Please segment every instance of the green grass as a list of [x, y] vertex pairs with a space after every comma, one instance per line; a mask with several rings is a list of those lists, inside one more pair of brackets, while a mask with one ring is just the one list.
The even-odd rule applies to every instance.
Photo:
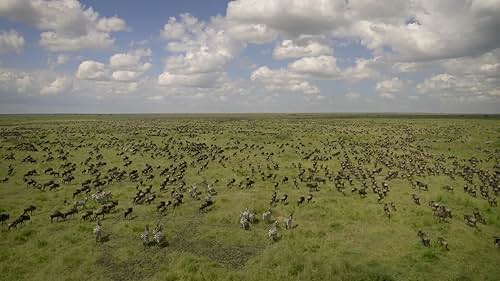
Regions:
[[[494, 173], [500, 160], [500, 124], [498, 116], [361, 115], [293, 114], [243, 114], [227, 115], [0, 115], [0, 178], [7, 177], [7, 165], [14, 166], [14, 175], [0, 185], [0, 211], [9, 211], [12, 220], [31, 204], [38, 206], [31, 221], [9, 232], [5, 225], [0, 226], [0, 280], [275, 280], [499, 280], [500, 250], [493, 245], [492, 235], [500, 235], [500, 211], [479, 197], [474, 198], [462, 192], [464, 181], [459, 175], [452, 179], [443, 174], [414, 177], [429, 184], [429, 192], [416, 191], [401, 177], [388, 181], [391, 190], [384, 202], [395, 202], [397, 209], [389, 221], [384, 215], [383, 208], [371, 192], [363, 199], [349, 191], [351, 187], [346, 181], [346, 197], [336, 191], [332, 182], [328, 181], [314, 195], [314, 203], [297, 206], [295, 200], [309, 192], [304, 183], [295, 188], [292, 181], [299, 171], [293, 165], [300, 163], [306, 170], [313, 167], [313, 158], [303, 159], [307, 155], [325, 157], [317, 161], [322, 178], [324, 167], [337, 174], [347, 156], [353, 165], [372, 170], [377, 166], [385, 169], [376, 179], [379, 184], [388, 172], [400, 170], [401, 163], [425, 163], [429, 167], [440, 166], [451, 169], [455, 160], [464, 166], [472, 156], [481, 159], [477, 167]], [[127, 171], [142, 170], [147, 162], [153, 166], [155, 178], [149, 183], [159, 198], [155, 202], [170, 199], [170, 194], [159, 192], [160, 171], [183, 160], [189, 164], [184, 177], [187, 187], [217, 180], [214, 208], [204, 214], [197, 213], [198, 202], [185, 193], [186, 203], [162, 217], [156, 212], [155, 205], [133, 205], [131, 201], [137, 184], [128, 179], [105, 186], [119, 202], [117, 211], [101, 222], [110, 239], [102, 244], [94, 243], [92, 231], [95, 223], [80, 221], [80, 214], [66, 221], [50, 223], [49, 215], [52, 211], [70, 209], [63, 201], [73, 202], [72, 193], [83, 181], [93, 176], [83, 173], [82, 163], [97, 147], [107, 165], [100, 169], [103, 176], [114, 166]], [[267, 208], [275, 180], [263, 178], [261, 174], [277, 174], [276, 181], [287, 175], [291, 181], [278, 187], [278, 197], [287, 192], [290, 203], [273, 208], [273, 217], [279, 218], [282, 238], [273, 244], [265, 237], [269, 226], [262, 222], [251, 226], [251, 231], [243, 231], [238, 225], [239, 213], [247, 207], [258, 212], [259, 219]], [[169, 245], [163, 248], [144, 248], [139, 238], [145, 224], [154, 225], [161, 220]], [[62, 179], [43, 174], [43, 170], [52, 167], [62, 173], [60, 165], [66, 162], [57, 158], [59, 148], [69, 153], [68, 161], [77, 164], [74, 183], [62, 184]], [[54, 179], [62, 186], [58, 191], [42, 191], [26, 187], [22, 174], [35, 168], [41, 175], [34, 177], [39, 183]], [[449, 223], [438, 223], [427, 204], [431, 200], [438, 200], [452, 209], [454, 216]], [[474, 208], [479, 208], [488, 223], [473, 230], [462, 221], [463, 214], [471, 214]], [[252, 189], [225, 188], [229, 178], [243, 181], [247, 175], [257, 181]], [[283, 218], [293, 211], [297, 228], [284, 230]], [[423, 247], [417, 235], [420, 228], [431, 237], [431, 248]], [[38, 152], [20, 151], [15, 148], [20, 143], [33, 143]], [[437, 236], [446, 237], [451, 251], [445, 251], [436, 244]], [[131, 205], [134, 209], [134, 220], [122, 220], [123, 210]], [[125, 168], [119, 152], [124, 152], [134, 163]], [[411, 201], [411, 193], [418, 193], [423, 201], [420, 207]], [[199, 155], [206, 155], [209, 161], [206, 169], [199, 170], [208, 160], [192, 163]], [[193, 143], [206, 145], [198, 156], [191, 148]], [[20, 161], [29, 154], [38, 161], [33, 164]], [[456, 187], [452, 194], [441, 189], [444, 184]], [[55, 161], [44, 162], [48, 151], [52, 151]], [[100, 205], [89, 201], [88, 208], [95, 209]], [[13, 152], [16, 160], [3, 159]], [[129, 152], [132, 147], [139, 148], [136, 154]], [[354, 179], [354, 186], [359, 188], [360, 180]], [[399, 164], [387, 167], [385, 161]], [[479, 178], [475, 174], [474, 181], [479, 184]], [[367, 160], [358, 163], [355, 158]], [[91, 163], [99, 162], [93, 157]]]

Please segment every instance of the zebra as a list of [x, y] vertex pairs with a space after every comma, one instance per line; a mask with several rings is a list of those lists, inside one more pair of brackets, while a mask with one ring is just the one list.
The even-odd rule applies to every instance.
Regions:
[[143, 233], [141, 233], [140, 238], [142, 241], [144, 246], [150, 245], [149, 244], [149, 226], [147, 225], [146, 224], [145, 229]]
[[269, 229], [267, 235], [270, 240], [274, 242], [278, 240], [279, 239], [278, 222], [276, 219], [272, 227], [270, 228]]
[[269, 223], [271, 222], [271, 217], [272, 213], [270, 208], [265, 212], [264, 212], [262, 217], [264, 222]]
[[164, 236], [162, 232], [162, 226], [158, 223], [154, 231], [154, 235], [153, 236], [154, 240], [158, 246], [161, 246], [164, 240]]
[[245, 230], [249, 230], [250, 225], [248, 220], [247, 217], [246, 217], [242, 214], [240, 218], [240, 223], [241, 227]]
[[252, 212], [248, 215], [248, 219], [250, 223], [256, 223], [257, 221], [257, 217], [256, 213]]
[[97, 220], [97, 223], [93, 230], [94, 235], [95, 237], [96, 243], [98, 243], [102, 241], [103, 236], [103, 232], [102, 227], [100, 221], [101, 220]]
[[292, 229], [293, 227], [293, 214], [292, 212], [289, 216], [284, 219], [285, 228], [288, 229]]

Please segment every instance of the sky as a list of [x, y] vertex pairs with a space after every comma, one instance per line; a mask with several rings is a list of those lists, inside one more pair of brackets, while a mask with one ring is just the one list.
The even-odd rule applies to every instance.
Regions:
[[500, 113], [500, 0], [237, 0], [233, 1], [211, 0], [156, 1], [116, 0], [79, 1], [75, 0], [0, 0], [0, 114], [17, 113], [104, 113], [303, 112]]

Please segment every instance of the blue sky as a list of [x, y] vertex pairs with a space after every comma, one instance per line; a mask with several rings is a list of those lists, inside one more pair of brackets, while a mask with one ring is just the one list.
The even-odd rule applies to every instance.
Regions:
[[37, 113], [60, 112], [74, 113], [167, 112], [381, 112], [500, 113], [500, 38], [496, 35], [500, 29], [500, 0], [418, 0], [414, 1], [318, 0], [150, 1], [2, 0], [0, 4], [0, 113]]

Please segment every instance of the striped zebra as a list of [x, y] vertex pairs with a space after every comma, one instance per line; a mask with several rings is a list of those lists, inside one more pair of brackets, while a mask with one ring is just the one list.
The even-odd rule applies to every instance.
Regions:
[[161, 222], [158, 222], [155, 228], [153, 237], [157, 245], [159, 246], [163, 243], [164, 237], [163, 233], [162, 232], [163, 227], [162, 226], [160, 223]]
[[164, 236], [161, 231], [158, 231], [154, 233], [154, 239], [157, 245], [160, 246], [161, 246], [162, 243], [164, 239]]
[[103, 232], [101, 224], [99, 220], [98, 220], [96, 225], [93, 230], [93, 233], [95, 237], [96, 243], [102, 242], [101, 241], [103, 236]]
[[264, 222], [269, 223], [271, 222], [271, 216], [272, 214], [271, 209], [269, 209], [265, 212], [264, 212], [262, 217]]
[[249, 230], [250, 224], [248, 218], [242, 215], [240, 218], [240, 224], [243, 229], [248, 230]]
[[147, 225], [146, 224], [145, 229], [143, 233], [141, 233], [140, 238], [142, 241], [144, 246], [150, 245], [149, 244], [149, 226]]
[[270, 240], [274, 242], [278, 240], [279, 236], [278, 226], [278, 222], [276, 220], [273, 225], [268, 231], [268, 237]]
[[293, 214], [292, 212], [289, 216], [284, 219], [285, 228], [287, 229], [291, 229], [293, 226]]

